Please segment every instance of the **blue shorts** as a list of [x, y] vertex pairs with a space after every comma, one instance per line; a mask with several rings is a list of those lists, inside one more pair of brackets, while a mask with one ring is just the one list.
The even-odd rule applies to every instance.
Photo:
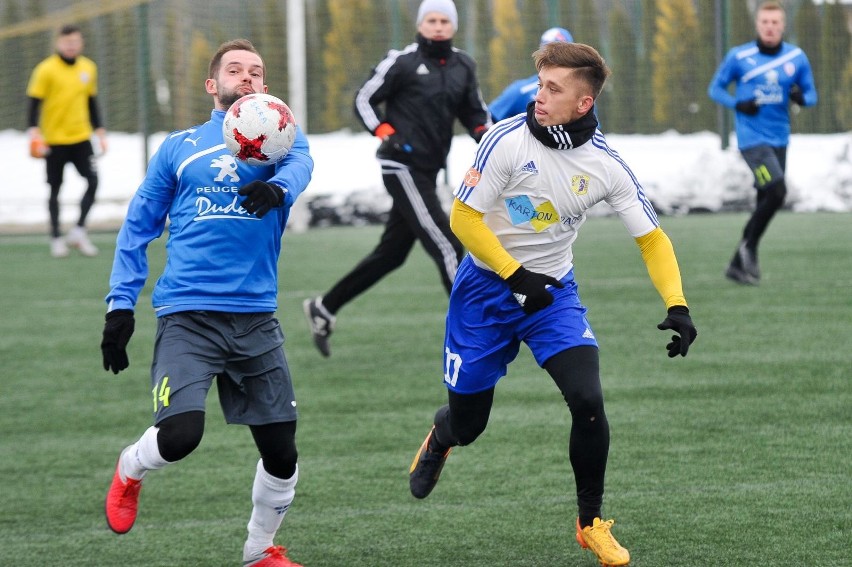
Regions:
[[479, 268], [467, 255], [459, 267], [452, 289], [446, 323], [444, 362], [444, 381], [449, 389], [458, 393], [475, 393], [492, 388], [506, 374], [508, 364], [516, 358], [521, 342], [527, 343], [540, 367], [555, 354], [577, 346], [598, 346], [585, 315], [587, 309], [581, 304], [573, 277], [573, 270], [561, 279], [564, 289], [548, 288], [554, 296], [554, 302], [546, 308], [531, 315], [526, 315], [503, 279], [493, 272]]

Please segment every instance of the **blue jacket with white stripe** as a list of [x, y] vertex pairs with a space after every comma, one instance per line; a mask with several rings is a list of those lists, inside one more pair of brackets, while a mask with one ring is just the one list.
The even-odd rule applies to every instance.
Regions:
[[[169, 134], [151, 160], [146, 175], [131, 202], [118, 236], [107, 301], [110, 309], [134, 309], [148, 275], [147, 246], [164, 232], [168, 221], [167, 257], [165, 266], [153, 289], [152, 302], [158, 317], [180, 311], [201, 310], [232, 312], [273, 312], [277, 309], [278, 265], [282, 237], [291, 206], [310, 181], [313, 165], [307, 140], [299, 129], [289, 154], [276, 165], [254, 166], [236, 160], [225, 146], [222, 130], [225, 111], [213, 109], [210, 121], [196, 127]], [[272, 210], [260, 219], [239, 206], [244, 197], [238, 195], [239, 188], [252, 180], [265, 180], [286, 188], [284, 205]]]
[[[730, 49], [711, 81], [708, 90], [709, 96], [719, 104], [732, 109], [740, 102], [754, 99], [759, 106], [758, 112], [754, 115], [737, 112], [735, 118], [738, 146], [740, 150], [762, 145], [784, 147], [788, 145], [790, 131], [789, 108], [790, 89], [796, 84], [801, 90], [805, 106], [811, 106], [817, 103], [817, 93], [810, 64], [806, 55], [799, 47], [782, 41], [779, 50], [763, 50], [755, 40]], [[733, 82], [737, 83], [734, 94], [728, 93], [728, 85]]]

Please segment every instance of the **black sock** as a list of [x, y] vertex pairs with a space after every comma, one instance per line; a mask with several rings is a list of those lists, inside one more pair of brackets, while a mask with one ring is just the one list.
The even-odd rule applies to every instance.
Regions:
[[427, 450], [430, 452], [438, 452], [443, 453], [449, 448], [449, 444], [443, 443], [439, 437], [439, 430], [449, 428], [449, 405], [445, 405], [437, 410], [434, 420], [435, 427], [429, 439], [427, 446]]
[[581, 528], [592, 526], [594, 518], [600, 518], [600, 512], [589, 513], [581, 511], [579, 514], [579, 520]]
[[426, 450], [432, 453], [445, 453], [449, 447], [443, 445], [437, 440], [434, 431], [430, 438]]

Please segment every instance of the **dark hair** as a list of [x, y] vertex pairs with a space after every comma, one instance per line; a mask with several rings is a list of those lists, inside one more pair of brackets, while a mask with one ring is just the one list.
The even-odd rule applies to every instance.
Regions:
[[607, 78], [611, 72], [601, 55], [591, 46], [579, 43], [551, 42], [540, 47], [533, 55], [536, 68], [539, 72], [546, 67], [561, 67], [575, 70], [574, 76], [587, 83], [595, 99], [599, 95]]
[[65, 36], [77, 33], [82, 33], [80, 27], [74, 24], [64, 24], [59, 30], [58, 36]]
[[208, 78], [213, 79], [217, 74], [221, 64], [221, 60], [225, 53], [235, 50], [242, 50], [251, 52], [260, 56], [260, 54], [250, 41], [246, 39], [235, 39], [222, 43], [219, 47], [210, 62], [208, 73]]

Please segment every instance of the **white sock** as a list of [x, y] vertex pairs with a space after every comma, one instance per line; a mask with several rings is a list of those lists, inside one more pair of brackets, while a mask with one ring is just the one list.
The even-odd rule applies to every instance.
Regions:
[[161, 457], [159, 451], [157, 441], [158, 427], [152, 426], [146, 430], [138, 441], [124, 450], [120, 459], [119, 472], [123, 480], [130, 479], [141, 480], [149, 470], [156, 470], [162, 468], [169, 463]]
[[280, 479], [269, 474], [263, 467], [262, 459], [258, 461], [252, 492], [253, 509], [248, 526], [248, 537], [244, 547], [244, 561], [256, 558], [265, 550], [273, 545], [273, 539], [281, 524], [285, 515], [295, 496], [295, 488], [298, 478], [298, 465], [293, 476], [288, 479]]

